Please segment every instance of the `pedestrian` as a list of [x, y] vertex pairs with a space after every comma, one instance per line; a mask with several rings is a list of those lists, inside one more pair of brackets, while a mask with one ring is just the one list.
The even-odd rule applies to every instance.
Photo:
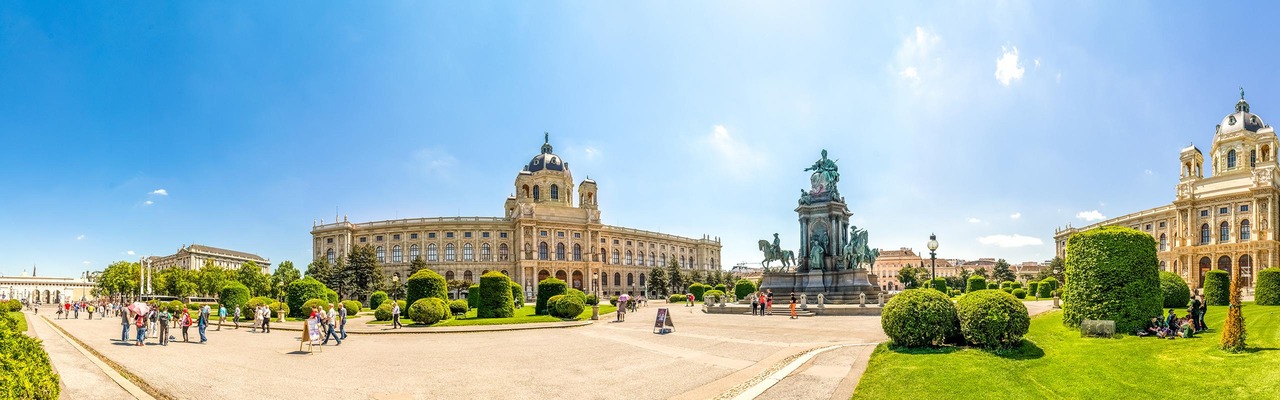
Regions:
[[402, 328], [402, 324], [400, 322], [400, 315], [401, 311], [397, 301], [391, 300], [393, 302], [392, 315], [392, 321], [393, 325], [392, 329], [397, 329]]
[[146, 319], [145, 315], [138, 315], [135, 319], [135, 324], [137, 332], [136, 339], [137, 339], [136, 346], [144, 346], [144, 341], [146, 337]]
[[71, 310], [72, 304], [69, 302], [65, 303], [63, 303], [63, 307], [59, 308], [61, 309], [65, 308], [65, 315], [63, 315], [63, 319], [69, 318], [71, 314]]
[[168, 310], [161, 310], [158, 318], [159, 336], [159, 341], [162, 346], [166, 346], [169, 342], [169, 323], [172, 317]]
[[220, 331], [222, 327], [225, 323], [227, 312], [225, 305], [220, 305], [219, 312], [218, 310], [218, 315], [220, 319], [219, 324], [217, 331]]
[[128, 312], [123, 312], [125, 313], [120, 314], [121, 318], [122, 330], [122, 337], [121, 342], [127, 342], [129, 338], [129, 329], [132, 322], [129, 317]]
[[792, 320], [797, 318], [796, 308], [797, 298], [793, 291], [790, 296], [790, 301], [789, 305], [790, 317]]
[[210, 316], [211, 308], [206, 304], [201, 307], [197, 322], [198, 332], [200, 336], [200, 343], [207, 343], [206, 331]]
[[88, 315], [88, 319], [91, 320], [93, 319], [93, 314], [95, 310], [94, 305], [90, 304], [87, 308]]
[[347, 311], [344, 304], [340, 303], [338, 305], [338, 317], [340, 321], [339, 324], [339, 335], [344, 341], [347, 337], [345, 330], [345, 326], [347, 318]]
[[772, 311], [773, 299], [774, 296], [770, 288], [766, 292], [766, 308], [769, 315], [772, 315]]
[[78, 303], [73, 306], [74, 316], [74, 318], [77, 319], [79, 318], [80, 305]]
[[1204, 299], [1203, 295], [1197, 295], [1196, 297], [1199, 301], [1199, 309], [1196, 316], [1195, 320], [1201, 331], [1207, 330], [1207, 326], [1204, 320], [1205, 313], [1207, 312], [1207, 304]]
[[188, 309], [183, 309], [182, 314], [180, 318], [180, 324], [182, 331], [183, 341], [189, 343], [188, 332], [189, 327], [192, 325], [192, 320]]
[[334, 326], [337, 322], [335, 319], [337, 315], [334, 310], [331, 303], [328, 311], [321, 310], [318, 315], [323, 320], [323, 330], [325, 333], [325, 338], [320, 345], [324, 346], [331, 338], [336, 339], [337, 345], [340, 345], [342, 340], [340, 336], [335, 334]]
[[235, 308], [234, 313], [234, 317], [233, 322], [234, 320], [235, 329], [239, 329], [239, 324], [241, 317], [241, 308], [238, 304]]
[[270, 333], [270, 326], [271, 310], [268, 305], [261, 306], [262, 312], [262, 331], [265, 333]]
[[63, 315], [63, 308], [61, 307], [57, 307], [56, 315], [57, 313], [57, 315], [55, 319], [61, 319]]
[[694, 307], [695, 296], [691, 293], [686, 294], [687, 302], [687, 307]]
[[253, 321], [251, 325], [251, 333], [256, 333], [260, 325], [262, 317], [261, 312], [261, 306], [254, 307], [253, 313], [254, 317]]
[[758, 297], [754, 294], [749, 295], [750, 299], [751, 307], [751, 312], [753, 316], [757, 315], [759, 306]]

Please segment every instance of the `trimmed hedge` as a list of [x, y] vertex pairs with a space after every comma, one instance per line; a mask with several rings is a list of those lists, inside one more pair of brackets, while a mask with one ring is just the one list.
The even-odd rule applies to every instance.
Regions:
[[513, 280], [510, 284], [511, 285], [511, 289], [513, 301], [514, 306], [518, 301], [519, 307], [523, 307], [525, 303], [525, 295], [523, 287], [517, 283]]
[[348, 317], [354, 316], [362, 310], [362, 306], [360, 302], [353, 300], [345, 300], [340, 303], [347, 309]]
[[376, 291], [370, 295], [369, 302], [369, 309], [376, 309], [384, 302], [389, 298], [386, 292], [382, 291]]
[[[269, 298], [259, 296], [261, 297], [255, 297], [249, 300], [241, 309], [241, 320], [252, 320], [254, 316], [254, 311], [256, 307], [264, 305], [270, 305], [276, 302]], [[228, 310], [229, 315], [234, 316], [234, 309]]]
[[1280, 268], [1273, 267], [1262, 270], [1258, 273], [1255, 292], [1255, 302], [1259, 305], [1280, 305]]
[[1203, 290], [1205, 302], [1209, 305], [1222, 306], [1229, 304], [1230, 284], [1230, 273], [1222, 270], [1212, 270], [1207, 272], [1204, 278], [1204, 285]]
[[417, 300], [410, 306], [408, 312], [409, 318], [413, 320], [416, 324], [429, 325], [434, 324], [449, 317], [449, 307], [442, 298], [434, 297], [425, 297]]
[[956, 301], [955, 305], [961, 333], [967, 342], [973, 345], [990, 348], [1006, 348], [1016, 346], [1029, 329], [1030, 319], [1026, 306], [1012, 295], [1001, 291], [979, 291], [962, 297]]
[[[437, 273], [429, 269], [422, 269], [415, 273], [407, 279], [405, 284], [407, 304], [416, 304], [417, 300], [430, 297], [448, 301], [448, 290], [447, 283], [444, 277]], [[401, 312], [407, 312], [403, 306]]]
[[1018, 299], [1025, 299], [1026, 297], [1027, 292], [1026, 290], [1021, 288], [1017, 288], [1012, 290], [1011, 294]]
[[1132, 228], [1109, 226], [1073, 234], [1066, 245], [1065, 270], [1066, 283], [1062, 292], [1063, 321], [1066, 326], [1079, 327], [1082, 320], [1114, 320], [1116, 332], [1134, 332], [1145, 327], [1151, 317], [1162, 313], [1163, 298], [1160, 290], [1158, 261], [1155, 240], [1149, 235]]
[[989, 282], [987, 285], [987, 289], [990, 290], [995, 290], [1000, 289], [1000, 285], [998, 283], [994, 282]]
[[226, 285], [220, 290], [219, 297], [219, 304], [227, 308], [229, 316], [233, 313], [236, 306], [242, 307], [247, 303], [250, 298], [250, 293], [248, 288], [244, 285], [238, 282], [233, 282]]
[[1001, 282], [1000, 283], [1000, 289], [1005, 290], [1012, 290], [1012, 282], [1008, 281], [1003, 281]]
[[582, 313], [585, 307], [580, 298], [572, 295], [557, 295], [548, 299], [548, 306], [551, 316], [564, 319], [571, 319], [575, 318]]
[[1038, 297], [1045, 298], [1049, 298], [1053, 297], [1053, 292], [1057, 290], [1059, 282], [1056, 278], [1052, 277], [1047, 277], [1040, 282], [1038, 288]]
[[1186, 307], [1190, 301], [1190, 288], [1182, 278], [1175, 274], [1167, 271], [1159, 272], [1160, 286], [1163, 298], [1163, 308], [1175, 308], [1180, 309]]
[[717, 290], [711, 290], [704, 293], [704, 298], [710, 298], [714, 303], [719, 303], [720, 299], [726, 296], [724, 292]]
[[617, 306], [619, 300], [619, 296], [611, 296], [609, 300], [610, 304], [614, 306]]
[[390, 321], [392, 317], [393, 302], [386, 301], [380, 304], [378, 308], [375, 309], [374, 313], [374, 317], [376, 321]]
[[926, 289], [910, 289], [893, 296], [883, 308], [881, 321], [883, 330], [895, 345], [907, 347], [938, 346], [943, 344], [959, 330], [959, 322], [955, 306], [947, 295], [936, 290]]
[[327, 312], [328, 303], [327, 299], [312, 299], [304, 303], [298, 310], [301, 314], [301, 318], [309, 317], [312, 309], [312, 307], [319, 307], [318, 312]]
[[579, 299], [585, 304], [587, 299], [587, 295], [582, 291], [574, 288], [570, 288], [566, 290], [565, 295], [574, 297]]
[[1039, 281], [1030, 281], [1027, 286], [1028, 287], [1027, 291], [1028, 295], [1033, 296], [1038, 296], [1038, 291]]
[[710, 287], [704, 284], [698, 283], [694, 283], [688, 286], [688, 292], [693, 294], [695, 298], [695, 301], [703, 301], [703, 296]]
[[549, 312], [547, 305], [548, 300], [553, 296], [565, 294], [568, 288], [566, 282], [553, 277], [550, 277], [538, 283], [536, 298], [535, 311], [536, 315], [547, 315]]
[[282, 315], [288, 315], [290, 311], [289, 306], [285, 303], [277, 301], [270, 304], [269, 307], [271, 309], [272, 313], [271, 317], [278, 318]]
[[11, 299], [3, 303], [7, 306], [7, 311], [22, 311], [23, 305], [20, 300], [15, 299]]
[[[458, 299], [449, 302], [448, 306], [451, 314], [455, 315], [460, 313], [464, 314], [468, 312], [470, 308], [466, 300]], [[390, 318], [390, 311], [388, 308], [387, 316], [387, 320], [391, 319]]]
[[327, 299], [325, 292], [326, 287], [319, 281], [310, 277], [300, 279], [289, 283], [286, 295], [286, 303], [291, 311], [290, 316], [297, 318], [307, 317], [309, 314], [309, 308], [303, 307], [306, 302], [313, 299]]
[[333, 289], [326, 288], [325, 293], [325, 298], [331, 303], [336, 305], [339, 301], [339, 297], [336, 291], [332, 290]]
[[592, 293], [592, 294], [587, 295], [585, 305], [587, 306], [591, 306], [598, 305], [599, 303], [599, 298], [597, 294]]
[[973, 292], [988, 289], [986, 279], [981, 276], [973, 275], [968, 278], [965, 292]]
[[727, 288], [724, 284], [716, 284], [713, 288], [712, 290], [716, 290], [722, 292], [726, 292]]
[[467, 294], [465, 299], [468, 303], [469, 307], [478, 309], [480, 305], [480, 293], [479, 284], [477, 283], [468, 287]]
[[[18, 321], [6, 314], [0, 314], [0, 377], [0, 397], [18, 399], [58, 399], [60, 395], [60, 376], [54, 372], [48, 356], [40, 340], [26, 335], [18, 330]], [[7, 309], [11, 304], [7, 302]]]
[[509, 318], [514, 316], [514, 300], [512, 296], [511, 279], [498, 271], [492, 271], [481, 276], [478, 288], [478, 295], [479, 305], [477, 312], [478, 318]]
[[166, 309], [170, 312], [175, 314], [180, 313], [184, 306], [181, 301], [175, 300], [171, 300], [167, 305]]
[[683, 294], [673, 294], [669, 296], [668, 301], [670, 303], [682, 303], [687, 301], [687, 295]]
[[741, 299], [745, 298], [756, 291], [757, 289], [756, 285], [751, 281], [747, 279], [739, 279], [734, 286], [734, 292], [737, 298]]
[[945, 294], [949, 294], [949, 293], [946, 281], [944, 278], [933, 278], [931, 281], [931, 287], [936, 290]]
[[1023, 284], [1020, 282], [1012, 282], [1011, 285], [1011, 289], [1021, 289], [1023, 288]]

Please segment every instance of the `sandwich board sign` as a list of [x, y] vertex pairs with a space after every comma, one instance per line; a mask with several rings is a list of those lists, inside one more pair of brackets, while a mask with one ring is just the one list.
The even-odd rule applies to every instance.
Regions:
[[674, 330], [674, 324], [668, 308], [659, 308], [656, 317], [653, 333], [668, 333]]

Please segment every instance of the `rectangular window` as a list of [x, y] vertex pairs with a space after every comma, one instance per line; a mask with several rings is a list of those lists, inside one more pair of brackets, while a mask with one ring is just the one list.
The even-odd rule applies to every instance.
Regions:
[[428, 233], [428, 238], [433, 239], [434, 239], [437, 237], [435, 232], [430, 232], [432, 233]]
[[1241, 205], [1239, 211], [1242, 212], [1248, 212], [1249, 210], [1249, 205]]
[[418, 239], [419, 237], [420, 236], [416, 233], [412, 233], [411, 235], [410, 233], [410, 239]]
[[565, 235], [566, 234], [562, 231], [558, 231], [557, 233], [557, 237], [559, 237], [563, 238]]
[[367, 237], [361, 237], [359, 241], [362, 243], [368, 242], [367, 241]]
[[399, 234], [394, 234], [393, 236], [393, 240], [399, 240], [401, 239], [401, 235]]
[[1209, 215], [1209, 210], [1202, 210], [1200, 214], [1201, 217], [1208, 217]]
[[1160, 222], [1158, 226], [1162, 229], [1165, 228], [1166, 228], [1166, 222], [1162, 222], [1164, 221]]
[[613, 243], [614, 245], [618, 245], [619, 244], [619, 240], [615, 239], [614, 238]]
[[540, 231], [540, 236], [543, 237], [547, 237], [548, 235], [548, 231], [542, 230], [544, 231]]
[[482, 232], [482, 238], [489, 238], [490, 236], [490, 232]]
[[573, 235], [574, 238], [579, 239], [581, 238], [581, 233], [579, 232], [575, 232]]
[[445, 235], [446, 238], [452, 238], [454, 237], [454, 233], [452, 232], [446, 232]]
[[1146, 224], [1145, 226], [1145, 230], [1150, 231], [1152, 229], [1152, 225], [1150, 224]]
[[1229, 208], [1227, 207], [1221, 207], [1219, 210], [1219, 215], [1228, 214], [1229, 210]]
[[465, 232], [464, 234], [464, 238], [472, 238], [472, 232]]
[[501, 238], [506, 238], [508, 237], [508, 233], [506, 232], [501, 232], [499, 236]]
[[333, 243], [333, 238], [327, 238], [326, 241], [326, 243], [330, 243], [329, 244]]
[[631, 246], [632, 245], [632, 241], [628, 240], [627, 242], [626, 240], [626, 245], [629, 246]]
[[375, 240], [380, 242], [381, 240], [382, 242], [384, 237], [380, 235], [377, 236], [376, 236]]

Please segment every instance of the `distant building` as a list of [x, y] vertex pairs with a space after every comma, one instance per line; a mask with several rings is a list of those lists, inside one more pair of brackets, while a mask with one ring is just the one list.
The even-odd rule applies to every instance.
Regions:
[[45, 304], [53, 304], [67, 301], [94, 300], [93, 291], [95, 284], [83, 279], [35, 276], [34, 270], [29, 276], [24, 272], [22, 276], [0, 276], [0, 301], [14, 299]]
[[271, 261], [255, 254], [195, 244], [182, 246], [175, 254], [164, 256], [153, 256], [143, 259], [151, 262], [151, 267], [155, 270], [160, 270], [170, 267], [178, 267], [186, 269], [199, 269], [204, 267], [208, 261], [212, 261], [213, 265], [227, 269], [238, 269], [245, 263], [252, 261], [260, 267], [263, 273], [270, 273]]

